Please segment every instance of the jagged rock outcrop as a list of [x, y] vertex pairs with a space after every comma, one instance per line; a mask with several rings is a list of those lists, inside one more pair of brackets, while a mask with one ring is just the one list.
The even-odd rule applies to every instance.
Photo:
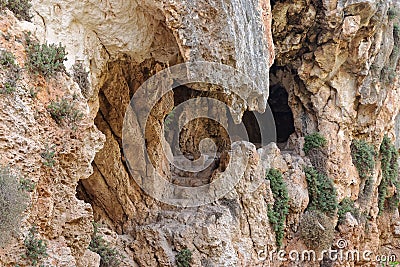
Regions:
[[[84, 255], [91, 238], [93, 215], [91, 205], [75, 198], [77, 182], [81, 179], [89, 176], [92, 172], [91, 162], [104, 141], [104, 135], [92, 124], [88, 106], [80, 92], [79, 87], [65, 74], [46, 80], [31, 74], [25, 70], [21, 70], [21, 77], [17, 83], [15, 92], [9, 94], [2, 92], [1, 97], [1, 108], [0, 131], [1, 141], [0, 150], [2, 166], [8, 165], [12, 169], [18, 170], [19, 175], [36, 183], [36, 189], [30, 196], [31, 201], [25, 215], [24, 224], [20, 235], [15, 236], [9, 245], [0, 250], [0, 265], [7, 266], [23, 265], [25, 261], [21, 257], [26, 249], [21, 245], [30, 227], [36, 224], [40, 236], [47, 241], [49, 258], [47, 263], [56, 266], [77, 266]], [[26, 44], [25, 40], [28, 28], [16, 20], [10, 12], [0, 16], [0, 27], [3, 33], [0, 39], [0, 46], [14, 54], [20, 67], [26, 67]], [[46, 108], [50, 102], [65, 95], [83, 115], [84, 119], [73, 129], [60, 127], [51, 117]], [[42, 155], [50, 148], [54, 149], [55, 154], [53, 167], [45, 167]], [[6, 69], [1, 69], [2, 75]]]
[[[397, 18], [387, 16], [388, 12], [397, 8], [396, 2], [380, 2], [358, 1], [336, 2], [329, 1], [315, 2], [305, 1], [301, 2], [277, 1], [273, 6], [273, 24], [272, 28], [276, 49], [276, 61], [277, 69], [272, 76], [273, 83], [280, 84], [286, 88], [289, 94], [289, 102], [293, 112], [297, 137], [317, 131], [326, 136], [329, 143], [327, 169], [329, 175], [334, 180], [340, 199], [347, 197], [358, 199], [360, 180], [357, 171], [352, 162], [350, 146], [353, 139], [365, 139], [374, 144], [378, 152], [384, 134], [388, 134], [393, 138], [397, 138], [393, 131], [395, 117], [399, 113], [398, 68], [398, 48]], [[354, 232], [353, 236], [347, 238], [352, 242], [351, 246], [361, 249], [374, 248], [376, 253], [383, 244], [390, 244], [391, 253], [398, 253], [398, 246], [394, 240], [384, 241], [384, 231], [392, 232], [387, 236], [392, 236], [394, 227], [398, 220], [398, 212], [377, 217], [377, 190], [382, 178], [382, 172], [374, 172], [373, 200], [368, 205], [367, 212], [371, 216], [365, 226], [353, 226], [341, 232], [341, 236], [347, 236], [346, 231]], [[388, 253], [387, 249], [382, 248], [383, 252]], [[374, 169], [379, 170], [378, 163]]]
[[[400, 103], [398, 72], [399, 17], [387, 14], [398, 7], [398, 2], [372, 1], [284, 1], [248, 0], [244, 1], [116, 0], [104, 1], [32, 0], [33, 23], [17, 21], [10, 12], [0, 15], [0, 46], [15, 54], [20, 66], [26, 66], [25, 35], [29, 31], [43, 43], [62, 42], [68, 53], [66, 64], [67, 72], [72, 73], [72, 66], [78, 62], [89, 72], [90, 88], [83, 92], [69, 75], [60, 73], [54, 78], [46, 79], [23, 70], [16, 92], [9, 94], [0, 94], [0, 164], [9, 164], [37, 183], [19, 235], [13, 238], [9, 247], [0, 249], [0, 266], [28, 265], [21, 257], [24, 251], [23, 241], [31, 225], [37, 225], [40, 237], [48, 242], [48, 256], [44, 262], [53, 266], [100, 266], [100, 257], [87, 249], [93, 234], [92, 220], [101, 223], [100, 233], [123, 257], [121, 266], [174, 266], [178, 251], [187, 248], [192, 252], [192, 266], [375, 266], [373, 262], [330, 262], [326, 259], [314, 262], [284, 262], [269, 258], [269, 253], [277, 249], [274, 225], [269, 214], [277, 201], [265, 176], [268, 169], [274, 168], [282, 173], [288, 196], [288, 214], [284, 224], [282, 250], [309, 250], [301, 230], [312, 210], [305, 212], [314, 197], [309, 190], [304, 169], [321, 159], [323, 174], [332, 179], [340, 201], [346, 197], [353, 199], [363, 213], [360, 218], [348, 212], [340, 219], [334, 214], [329, 219], [334, 249], [343, 238], [348, 249], [370, 250], [376, 254], [400, 254], [399, 209], [378, 214], [378, 188], [382, 180], [379, 147], [385, 134], [398, 141], [398, 118]], [[218, 124], [198, 121], [188, 126], [179, 142], [184, 153], [197, 159], [201, 137], [212, 135], [219, 149], [213, 165], [198, 177], [169, 167], [168, 154], [163, 149], [166, 142], [164, 120], [177, 104], [195, 96], [211, 97], [232, 106], [235, 120], [248, 110], [264, 111], [269, 95], [277, 125], [279, 145], [272, 143], [257, 150], [261, 142], [225, 142], [226, 132], [220, 133]], [[145, 127], [135, 115], [130, 120], [133, 138], [128, 144], [123, 141], [124, 116], [132, 97], [146, 80], [171, 66], [195, 61], [210, 61], [234, 67], [254, 81], [251, 91], [242, 87], [247, 99], [242, 99], [228, 89], [202, 83], [182, 85], [156, 104]], [[154, 187], [158, 186], [153, 170], [163, 174], [167, 180], [190, 184], [195, 177], [210, 182], [227, 174], [240, 180], [223, 198], [199, 207], [186, 208], [169, 205], [151, 197], [138, 185], [137, 180], [147, 180]], [[353, 161], [351, 146], [354, 139], [363, 139], [374, 145], [376, 156], [369, 202], [360, 202], [360, 188], [365, 186]], [[74, 127], [61, 127], [51, 117], [46, 108], [50, 101], [64, 96], [83, 114], [83, 119]], [[318, 131], [328, 140], [325, 149], [307, 157], [303, 150], [304, 136]], [[44, 166], [41, 154], [47, 148], [55, 144], [55, 165], [51, 168]], [[254, 120], [245, 114], [252, 135], [257, 136]], [[31, 86], [39, 90], [36, 98], [32, 98]], [[140, 126], [148, 128], [145, 136], [138, 130]], [[170, 78], [166, 85], [172, 85], [177, 82]], [[317, 220], [316, 227], [327, 227]], [[188, 140], [195, 132], [199, 137]], [[124, 145], [131, 146], [128, 154]], [[397, 193], [393, 186], [391, 196]], [[229, 121], [223, 113], [222, 120]]]

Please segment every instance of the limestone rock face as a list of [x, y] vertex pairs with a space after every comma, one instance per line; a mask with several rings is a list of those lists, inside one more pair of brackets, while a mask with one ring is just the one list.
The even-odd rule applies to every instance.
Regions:
[[[39, 237], [47, 242], [49, 258], [47, 263], [56, 266], [74, 266], [79, 265], [91, 238], [93, 214], [91, 205], [75, 198], [77, 182], [88, 177], [92, 172], [91, 163], [97, 151], [101, 148], [104, 141], [104, 135], [90, 122], [89, 113], [89, 108], [83, 99], [78, 86], [66, 74], [60, 74], [53, 78], [46, 80], [40, 77], [31, 76], [26, 70], [22, 70], [20, 79], [17, 83], [15, 91], [11, 94], [1, 94], [0, 118], [0, 152], [1, 156], [0, 163], [2, 167], [7, 165], [10, 169], [17, 170], [18, 175], [35, 183], [37, 188], [30, 194], [30, 201], [24, 217], [24, 223], [19, 235], [15, 236], [10, 244], [1, 249], [0, 256], [0, 266], [9, 266], [22, 265], [26, 262], [21, 258], [25, 251], [25, 247], [21, 247], [30, 227], [37, 226]], [[0, 16], [0, 28], [8, 37], [0, 36], [0, 46], [14, 54], [20, 67], [26, 65], [26, 45], [24, 40], [27, 35], [26, 27], [15, 19], [10, 12]], [[76, 130], [69, 127], [60, 127], [51, 117], [46, 109], [50, 102], [58, 97], [66, 97], [83, 116], [83, 120], [76, 125]], [[48, 167], [44, 165], [45, 160], [42, 155], [50, 149], [55, 150], [53, 167]], [[37, 94], [34, 98], [27, 88], [32, 88]], [[1, 76], [6, 69], [1, 68]]]
[[[338, 240], [345, 239], [348, 249], [369, 250], [376, 254], [400, 253], [399, 209], [378, 215], [378, 187], [382, 179], [382, 172], [378, 155], [374, 169], [371, 198], [366, 203], [358, 200], [363, 183], [352, 160], [351, 144], [354, 139], [364, 139], [373, 144], [377, 153], [384, 134], [399, 140], [399, 119], [400, 101], [398, 71], [399, 18], [389, 16], [389, 9], [398, 8], [398, 2], [354, 1], [332, 1], [200, 0], [107, 0], [32, 0], [33, 23], [17, 21], [11, 12], [0, 13], [0, 48], [13, 52], [21, 68], [26, 65], [26, 32], [44, 43], [63, 43], [68, 53], [66, 64], [67, 72], [48, 79], [24, 69], [15, 93], [0, 95], [0, 163], [18, 170], [38, 185], [30, 195], [30, 205], [26, 212], [20, 233], [11, 239], [10, 246], [0, 249], [0, 266], [30, 266], [21, 256], [25, 252], [24, 241], [30, 227], [36, 225], [39, 237], [47, 242], [47, 256], [42, 263], [52, 266], [101, 266], [103, 262], [99, 255], [88, 250], [93, 233], [92, 220], [101, 224], [98, 234], [122, 256], [121, 266], [175, 266], [178, 252], [186, 248], [192, 252], [191, 266], [375, 266], [369, 262], [330, 262], [326, 260], [313, 262], [282, 262], [268, 256], [277, 249], [274, 225], [268, 216], [277, 201], [265, 176], [270, 168], [279, 170], [287, 187], [288, 214], [284, 223], [282, 250], [309, 250], [299, 230], [313, 193], [308, 187], [304, 168], [322, 157], [324, 173], [333, 180], [340, 201], [346, 197], [353, 199], [361, 215], [346, 213], [340, 223], [333, 213], [330, 228], [335, 228], [333, 248], [337, 248]], [[169, 135], [165, 136], [166, 118], [178, 103], [199, 96], [212, 98], [231, 106], [237, 120], [246, 111], [265, 111], [269, 94], [278, 90], [289, 99], [284, 106], [270, 98], [270, 103], [277, 105], [277, 111], [294, 117], [277, 124], [278, 129], [294, 129], [286, 143], [271, 143], [260, 148], [260, 142], [225, 142], [226, 135], [216, 123], [194, 122], [185, 128], [176, 148], [166, 145]], [[143, 83], [154, 75], [180, 63], [206, 61], [232, 66], [250, 78], [254, 85], [251, 89], [241, 87], [242, 99], [229, 88], [204, 83], [182, 84], [173, 79], [154, 84], [161, 87], [179, 84], [176, 90], [165, 95], [153, 108], [144, 126], [136, 115], [128, 119], [131, 140], [127, 143], [123, 141], [125, 115], [132, 97]], [[184, 186], [211, 183], [228, 174], [239, 181], [223, 197], [199, 207], [182, 208], [164, 203], [150, 196], [138, 184], [145, 184], [154, 190], [162, 186], [155, 173], [159, 173], [167, 180]], [[51, 117], [47, 109], [48, 103], [64, 96], [84, 117], [75, 127], [58, 125]], [[328, 140], [325, 150], [313, 158], [304, 154], [304, 136], [318, 131]], [[193, 165], [213, 161], [202, 174], [173, 169], [171, 163], [186, 160], [184, 156], [173, 159], [172, 152], [180, 147]], [[89, 73], [90, 88], [84, 93], [73, 80], [72, 65], [80, 62]], [[219, 150], [215, 157], [199, 155], [204, 137], [214, 138]], [[41, 154], [50, 147], [55, 148], [55, 162], [53, 167], [44, 166]], [[225, 123], [231, 123], [224, 112], [210, 109], [201, 111], [217, 114]], [[176, 119], [178, 124], [193, 111], [189, 109]], [[153, 100], [159, 95], [151, 90], [148, 97]], [[37, 96], [33, 98], [31, 88], [39, 90]], [[4, 78], [5, 70], [0, 69], [0, 79]], [[391, 195], [396, 194], [395, 187], [390, 187]], [[318, 220], [314, 227], [324, 228]], [[248, 132], [256, 132], [251, 123]], [[136, 106], [145, 105], [140, 98]], [[139, 128], [147, 128], [144, 135]]]
[[[360, 180], [352, 162], [350, 145], [353, 139], [364, 139], [374, 144], [378, 152], [383, 135], [387, 134], [392, 137], [399, 136], [393, 130], [395, 118], [399, 112], [398, 67], [398, 42], [396, 34], [397, 20], [387, 15], [389, 9], [393, 10], [397, 8], [397, 2], [350, 1], [344, 2], [322, 1], [317, 4], [309, 1], [296, 2], [286, 1], [277, 1], [273, 7], [273, 24], [272, 28], [276, 49], [276, 70], [271, 78], [272, 84], [279, 84], [289, 92], [289, 100], [293, 113], [297, 137], [318, 131], [328, 138], [328, 149], [327, 172], [334, 181], [340, 199], [347, 197], [358, 199]], [[380, 247], [385, 241], [386, 237], [381, 236], [380, 245], [377, 243], [378, 235], [390, 230], [377, 230], [383, 227], [389, 227], [395, 222], [384, 215], [377, 217], [376, 209], [377, 200], [374, 196], [367, 209], [372, 217], [364, 226], [354, 225], [350, 227], [353, 237], [348, 237], [356, 248]], [[381, 180], [381, 173], [375, 170], [373, 192], [377, 194], [377, 188]], [[399, 250], [398, 245], [394, 245], [390, 248], [394, 254]], [[396, 244], [391, 238], [386, 244]], [[371, 228], [364, 234], [359, 231]], [[374, 169], [379, 170], [379, 164]], [[375, 159], [379, 163], [379, 156]]]
[[99, 73], [110, 58], [115, 59], [127, 55], [138, 64], [149, 58], [171, 65], [184, 61], [206, 61], [217, 62], [235, 67], [253, 80], [256, 84], [254, 91], [241, 109], [245, 110], [248, 104], [250, 109], [264, 111], [268, 96], [268, 90], [264, 90], [269, 83], [267, 70], [273, 61], [273, 46], [270, 28], [271, 20], [271, 12], [269, 2], [264, 0], [254, 0], [243, 3], [238, 1], [203, 3], [203, 1], [130, 1], [114, 0], [98, 4], [96, 1], [71, 1], [33, 0], [34, 10], [41, 16], [36, 18], [39, 25], [37, 32], [43, 41], [54, 42], [61, 42], [66, 45], [69, 54], [67, 66], [71, 66], [76, 60], [83, 61], [88, 64], [92, 60], [91, 67], [93, 82], [97, 84], [99, 77]]

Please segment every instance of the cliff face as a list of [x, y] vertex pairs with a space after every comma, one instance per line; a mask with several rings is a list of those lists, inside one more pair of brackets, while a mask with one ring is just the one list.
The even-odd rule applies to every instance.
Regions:
[[[358, 261], [333, 262], [326, 258], [321, 262], [283, 262], [264, 254], [276, 250], [280, 232], [282, 239], [281, 250], [294, 250], [338, 248], [338, 240], [345, 239], [347, 249], [370, 250], [376, 255], [400, 255], [400, 225], [398, 204], [394, 209], [382, 209], [398, 194], [395, 181], [385, 181], [396, 160], [391, 158], [389, 168], [385, 164], [386, 155], [380, 146], [385, 136], [396, 141], [400, 97], [398, 89], [398, 45], [400, 38], [397, 2], [351, 1], [222, 1], [119, 1], [73, 1], [33, 0], [32, 23], [19, 21], [8, 11], [0, 16], [0, 47], [13, 53], [23, 69], [15, 91], [8, 94], [0, 93], [0, 140], [1, 162], [36, 183], [20, 230], [0, 252], [0, 266], [28, 266], [29, 262], [21, 257], [25, 250], [24, 240], [32, 226], [36, 224], [40, 238], [47, 241], [47, 256], [42, 261], [49, 266], [100, 266], [99, 256], [87, 249], [93, 237], [92, 220], [102, 224], [99, 230], [104, 239], [123, 256], [121, 266], [173, 266], [186, 247], [192, 253], [191, 264], [196, 266], [376, 266], [376, 262]], [[220, 63], [235, 68], [250, 79], [254, 86], [248, 88], [238, 86], [238, 91], [200, 82], [180, 85], [156, 103], [145, 126], [135, 114], [130, 119], [129, 144], [124, 141], [124, 116], [132, 98], [146, 80], [171, 66], [198, 61]], [[230, 146], [225, 133], [215, 122], [201, 121], [187, 125], [178, 143], [184, 154], [198, 159], [202, 138], [211, 138], [218, 147], [217, 156], [210, 167], [205, 172], [193, 173], [172, 168], [170, 155], [175, 148], [162, 149], [169, 139], [165, 119], [178, 104], [199, 96], [220, 100], [232, 108], [233, 118], [210, 108], [203, 111], [230, 125], [243, 119], [252, 143], [238, 142]], [[221, 176], [239, 180], [222, 198], [198, 207], [186, 208], [167, 204], [153, 198], [138, 185], [148, 180], [153, 188], [160, 187], [156, 173], [160, 173], [170, 181], [184, 186], [213, 182]], [[27, 40], [28, 31], [42, 43], [62, 43], [68, 53], [65, 64], [67, 72], [48, 78], [28, 72]], [[277, 129], [277, 142], [266, 145], [257, 139], [261, 131], [249, 111], [264, 112], [269, 103]], [[281, 230], [270, 212], [286, 196], [277, 194], [276, 181], [264, 178], [269, 169], [277, 169], [282, 175], [289, 201], [280, 208], [289, 210]], [[357, 212], [345, 210], [341, 218], [336, 211], [320, 214], [313, 208], [320, 194], [326, 194], [327, 201], [337, 190], [337, 203], [350, 197]], [[49, 104], [65, 98], [83, 118], [72, 125], [58, 124], [50, 112]], [[320, 174], [333, 184], [334, 189], [327, 183], [315, 190], [307, 167], [313, 166]], [[78, 84], [72, 73], [78, 62], [89, 74], [89, 86]], [[326, 144], [307, 151], [307, 137], [317, 131], [326, 138]], [[371, 148], [372, 168], [364, 160], [368, 155], [361, 155], [361, 168], [356, 154], [358, 141]], [[178, 124], [201, 110], [189, 109], [172, 119]], [[305, 237], [307, 226], [324, 229], [320, 237]], [[228, 74], [215, 71], [215, 79], [228, 79]], [[167, 86], [176, 85], [177, 81], [170, 77], [166, 81]], [[50, 149], [52, 164], [45, 164]], [[0, 70], [0, 78], [5, 78], [7, 69]], [[173, 162], [184, 162], [183, 157], [174, 157]], [[141, 125], [148, 130], [144, 134], [138, 130]], [[320, 239], [326, 238], [329, 242], [327, 248]]]
[[[36, 184], [36, 188], [30, 195], [30, 202], [24, 218], [24, 222], [21, 232], [26, 234], [31, 225], [36, 225], [39, 229], [41, 234], [48, 242], [49, 263], [56, 266], [73, 266], [82, 259], [91, 238], [93, 214], [91, 206], [75, 198], [77, 181], [88, 176], [92, 173], [91, 163], [97, 151], [101, 148], [104, 141], [104, 135], [93, 125], [88, 106], [77, 85], [71, 78], [65, 75], [61, 75], [49, 80], [31, 75], [26, 69], [21, 69], [19, 78], [13, 92], [2, 91], [1, 98], [1, 166], [9, 165], [10, 169], [16, 171], [18, 176], [26, 178]], [[26, 44], [27, 32], [32, 29], [32, 25], [19, 23], [9, 12], [2, 15], [0, 25], [3, 34], [1, 38], [1, 47], [14, 54], [18, 65], [26, 68]], [[73, 130], [69, 127], [60, 127], [51, 117], [46, 108], [52, 102], [65, 96], [85, 118]], [[21, 256], [24, 252], [23, 237], [16, 235], [11, 242], [1, 249], [1, 266], [14, 266], [21, 262]], [[3, 65], [1, 70], [2, 84], [2, 90], [5, 90], [7, 70]], [[53, 167], [45, 166], [46, 161], [44, 155], [50, 155], [53, 150], [55, 157], [47, 156], [48, 163]]]

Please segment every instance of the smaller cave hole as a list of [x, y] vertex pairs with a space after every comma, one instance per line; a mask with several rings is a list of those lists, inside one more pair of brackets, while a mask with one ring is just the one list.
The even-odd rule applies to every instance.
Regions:
[[[293, 113], [289, 105], [288, 100], [289, 96], [286, 88], [279, 83], [274, 83], [270, 80], [270, 89], [268, 103], [271, 109], [274, 118], [276, 130], [276, 134], [277, 142], [280, 147], [285, 147], [291, 134], [295, 132], [294, 120]], [[270, 71], [276, 73], [278, 68], [273, 66]]]
[[242, 120], [245, 126], [249, 141], [254, 144], [257, 146], [255, 147], [260, 147], [262, 142], [261, 132], [259, 124], [254, 113], [254, 112], [249, 111], [245, 111], [243, 115]]
[[[174, 109], [164, 117], [164, 135], [167, 142], [170, 146], [173, 157], [173, 163], [169, 164], [173, 183], [182, 186], [200, 186], [209, 183], [213, 174], [216, 170], [224, 172], [224, 163], [227, 159], [227, 152], [231, 145], [228, 133], [217, 121], [206, 117], [196, 117], [197, 114], [189, 114], [198, 111], [195, 109], [192, 110], [190, 104], [183, 108], [178, 105], [183, 104], [187, 101], [202, 97], [218, 99], [223, 99], [223, 94], [221, 93], [196, 90], [186, 86], [178, 86], [173, 90], [174, 98]], [[185, 116], [195, 115], [196, 118], [188, 122], [180, 128], [180, 125]], [[227, 114], [222, 113], [217, 115], [222, 117]]]

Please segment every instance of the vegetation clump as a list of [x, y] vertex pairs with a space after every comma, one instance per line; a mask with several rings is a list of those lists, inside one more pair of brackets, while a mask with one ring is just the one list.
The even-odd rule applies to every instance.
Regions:
[[305, 136], [305, 141], [303, 149], [303, 150], [307, 156], [312, 149], [320, 148], [326, 146], [327, 142], [327, 141], [324, 136], [323, 136], [318, 132]]
[[21, 178], [19, 182], [20, 182], [20, 187], [19, 187], [20, 189], [25, 191], [28, 192], [33, 192], [36, 186], [36, 184], [32, 181], [28, 179], [22, 178]]
[[349, 212], [356, 218], [359, 218], [360, 214], [360, 213], [359, 209], [355, 206], [355, 202], [349, 198], [345, 198], [339, 203], [338, 210], [339, 223], [343, 223], [344, 222], [346, 213]]
[[0, 50], [0, 65], [1, 65], [6, 68], [9, 67], [17, 67], [15, 56], [10, 52], [4, 50]]
[[75, 63], [73, 67], [73, 77], [75, 82], [78, 83], [79, 86], [84, 97], [87, 98], [89, 97], [89, 93], [90, 85], [88, 77], [89, 77], [89, 72], [85, 71], [84, 67], [82, 63]]
[[47, 109], [51, 116], [58, 124], [62, 124], [64, 121], [70, 124], [75, 125], [81, 118], [82, 120], [83, 115], [80, 111], [76, 109], [72, 103], [67, 98], [63, 97], [61, 100], [51, 101], [50, 103], [47, 107]]
[[334, 186], [333, 182], [329, 177], [324, 174], [318, 172], [312, 167], [306, 167], [305, 170], [306, 178], [307, 182], [310, 201], [307, 210], [318, 210], [326, 214], [331, 215], [335, 214], [338, 206], [337, 195], [336, 189]]
[[5, 94], [9, 94], [13, 93], [16, 89], [17, 84], [20, 78], [20, 69], [17, 63], [16, 62], [15, 56], [10, 52], [4, 50], [0, 50], [0, 64], [2, 68], [6, 70], [5, 81], [4, 79], [1, 86], [0, 84], [0, 93]]
[[31, 0], [0, 0], [0, 10], [2, 11], [7, 8], [8, 9], [14, 13], [15, 17], [16, 17], [20, 20], [32, 21], [31, 20], [32, 16], [30, 15], [29, 11], [32, 6], [31, 4]]
[[388, 16], [389, 20], [393, 20], [398, 16], [398, 12], [396, 8], [390, 7], [392, 8], [389, 8], [387, 15], [388, 13]]
[[25, 255], [23, 255], [23, 257], [31, 261], [32, 266], [37, 266], [37, 265], [40, 261], [48, 256], [47, 251], [47, 245], [45, 241], [36, 237], [37, 233], [37, 231], [36, 227], [29, 228], [29, 232], [27, 236], [24, 241], [25, 249]]
[[27, 55], [28, 53], [28, 60], [27, 65], [30, 71], [35, 72], [33, 73], [41, 74], [46, 77], [52, 76], [58, 72], [65, 71], [64, 61], [66, 60], [66, 56], [67, 54], [64, 47], [60, 44], [59, 45], [53, 44], [44, 44], [40, 45], [39, 43], [28, 40]]
[[189, 267], [191, 266], [190, 263], [192, 259], [192, 252], [187, 248], [183, 248], [185, 249], [180, 250], [175, 257], [176, 263], [178, 267]]
[[100, 267], [116, 267], [120, 266], [122, 259], [122, 255], [106, 241], [104, 239], [98, 232], [98, 224], [94, 223], [93, 222], [94, 230], [91, 241], [89, 245], [89, 250], [98, 254], [100, 254], [99, 255], [101, 259], [100, 263]]
[[54, 166], [56, 162], [54, 158], [56, 153], [55, 146], [56, 145], [50, 146], [47, 144], [46, 143], [44, 151], [40, 154], [43, 160], [43, 164], [47, 167], [51, 167], [50, 168], [54, 167]]
[[27, 194], [22, 190], [20, 188], [19, 180], [17, 176], [12, 173], [9, 168], [0, 166], [0, 246], [3, 247], [6, 243], [10, 237], [13, 232], [19, 229], [21, 218], [22, 220], [22, 215], [27, 206], [28, 200], [29, 200]]
[[370, 144], [369, 144], [364, 140], [353, 140], [352, 144], [351, 145], [351, 150], [352, 160], [358, 171], [360, 178], [364, 179], [372, 176], [374, 172], [375, 162], [375, 153], [374, 146]]
[[289, 204], [288, 206], [289, 198], [287, 188], [280, 171], [276, 169], [271, 169], [267, 172], [266, 179], [270, 181], [270, 185], [273, 196], [275, 201], [273, 206], [269, 205], [268, 210], [268, 215], [269, 221], [273, 226], [275, 233], [277, 246], [280, 247], [282, 243], [284, 237], [284, 233], [286, 217], [288, 213], [289, 209]]
[[393, 27], [393, 35], [395, 39], [396, 42], [400, 37], [400, 28], [399, 24], [394, 24]]
[[[386, 206], [390, 211], [398, 207], [400, 202], [400, 192], [399, 194], [400, 186], [399, 175], [398, 168], [399, 170], [398, 161], [398, 153], [395, 147], [387, 136], [384, 136], [383, 140], [380, 147], [381, 162], [382, 174], [382, 179], [380, 184], [378, 188], [378, 201], [379, 213], [380, 215], [385, 208], [385, 203], [386, 201]], [[392, 197], [388, 198], [388, 186], [396, 187], [396, 191]]]
[[368, 143], [364, 140], [353, 140], [351, 146], [351, 151], [352, 161], [358, 171], [360, 177], [362, 181], [362, 185], [360, 187], [360, 199], [365, 202], [369, 200], [373, 192], [373, 177], [375, 165], [375, 159], [376, 153], [373, 145]]

